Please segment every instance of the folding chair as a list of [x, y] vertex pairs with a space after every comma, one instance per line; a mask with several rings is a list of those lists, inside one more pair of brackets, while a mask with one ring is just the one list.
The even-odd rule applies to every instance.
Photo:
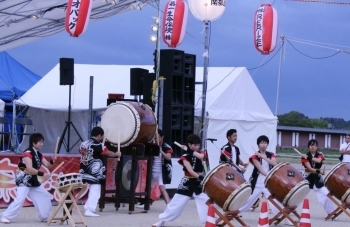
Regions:
[[[11, 136], [11, 128], [10, 123], [8, 119], [9, 118], [4, 117], [0, 117], [0, 123], [1, 127], [0, 132], [2, 144], [2, 150], [5, 150], [5, 137], [7, 134], [8, 142], [8, 151], [11, 146], [9, 145], [12, 143]], [[7, 126], [8, 130], [9, 131], [5, 131], [5, 126]]]
[[[23, 136], [28, 135], [34, 134], [35, 130], [32, 120], [28, 118], [15, 118], [15, 125], [21, 125], [22, 127], [22, 132], [17, 132], [16, 130], [17, 140], [19, 140], [17, 136], [19, 135], [22, 136], [21, 140], [22, 142]], [[26, 132], [28, 131], [27, 129], [29, 125], [29, 128], [32, 128], [31, 132]], [[18, 141], [18, 144], [20, 144], [20, 141]]]

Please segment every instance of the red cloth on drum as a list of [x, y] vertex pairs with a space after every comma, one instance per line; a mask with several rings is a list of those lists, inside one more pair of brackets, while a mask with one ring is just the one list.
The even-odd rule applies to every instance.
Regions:
[[161, 191], [160, 190], [158, 180], [152, 188], [151, 191], [151, 199], [155, 201], [159, 199], [161, 195]]
[[106, 148], [105, 146], [101, 154], [102, 155], [104, 155], [108, 150], [107, 146]]

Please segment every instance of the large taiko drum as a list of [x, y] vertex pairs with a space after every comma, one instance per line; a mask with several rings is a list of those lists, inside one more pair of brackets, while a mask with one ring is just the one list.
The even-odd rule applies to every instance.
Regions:
[[232, 168], [227, 164], [219, 165], [210, 171], [203, 180], [203, 192], [205, 192], [211, 200], [212, 200], [225, 211], [235, 211], [242, 207], [246, 202], [251, 194], [252, 191], [250, 183], [246, 182], [242, 175], [236, 170]]
[[108, 107], [101, 117], [101, 126], [105, 132], [105, 136], [107, 141], [113, 144], [118, 144], [120, 138], [120, 146], [123, 147], [130, 145], [132, 143], [146, 143], [151, 142], [155, 135], [157, 127], [156, 117], [154, 113], [149, 106], [139, 102], [118, 101], [108, 106]]
[[298, 205], [306, 197], [310, 190], [308, 181], [304, 179], [303, 175], [296, 169], [288, 163], [283, 162], [276, 165], [269, 173], [266, 177], [265, 182], [265, 186], [276, 200], [280, 202], [285, 206], [289, 206], [293, 207]]
[[342, 202], [350, 203], [350, 164], [348, 163], [339, 163], [332, 168], [325, 177], [325, 185], [328, 190], [338, 199]]

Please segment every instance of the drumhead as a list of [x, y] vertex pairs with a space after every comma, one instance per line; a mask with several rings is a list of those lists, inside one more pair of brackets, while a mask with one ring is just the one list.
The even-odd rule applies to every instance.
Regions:
[[240, 208], [246, 203], [250, 196], [252, 191], [251, 186], [251, 184], [247, 182], [245, 182], [235, 189], [227, 199], [225, 202], [225, 204], [223, 206], [223, 210], [226, 211], [236, 211]]
[[350, 203], [350, 188], [349, 188], [342, 197], [341, 200], [341, 202]]
[[339, 168], [344, 165], [346, 165], [346, 163], [338, 163], [337, 165], [333, 166], [331, 170], [327, 173], [324, 179], [325, 186], [327, 184], [327, 180], [328, 181], [330, 176]]
[[118, 133], [120, 132], [120, 143], [122, 147], [128, 145], [134, 141], [137, 137], [139, 133], [140, 129], [140, 117], [137, 111], [133, 106], [126, 102], [118, 101], [118, 102], [111, 104], [106, 110], [103, 114], [101, 118], [101, 126], [104, 130], [106, 139], [111, 142], [117, 144], [119, 143]]
[[306, 180], [300, 182], [287, 194], [282, 203], [285, 206], [291, 206], [291, 207], [299, 205], [307, 195], [308, 194], [310, 190], [309, 186], [309, 182]]
[[226, 166], [229, 166], [229, 164], [221, 164], [217, 166], [208, 172], [203, 180], [203, 184], [202, 191], [205, 192], [205, 186], [208, 181], [213, 174], [214, 174], [220, 169]]
[[271, 169], [266, 177], [264, 182], [265, 186], [266, 187], [269, 180], [276, 171], [280, 168], [285, 165], [289, 165], [290, 164], [286, 162], [282, 162], [273, 167], [273, 169]]

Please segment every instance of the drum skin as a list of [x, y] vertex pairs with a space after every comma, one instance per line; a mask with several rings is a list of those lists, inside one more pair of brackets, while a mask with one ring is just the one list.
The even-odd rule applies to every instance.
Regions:
[[325, 185], [329, 192], [342, 202], [350, 202], [349, 194], [350, 184], [350, 163], [339, 163], [331, 169], [325, 178]]
[[[206, 176], [206, 178], [202, 181], [204, 182], [203, 186], [203, 190], [208, 196], [212, 200], [218, 205], [223, 208], [226, 201], [230, 196], [236, 188], [237, 188], [241, 185], [246, 182], [242, 175], [237, 171], [227, 165], [223, 164], [225, 165], [220, 165], [211, 170]], [[234, 180], [227, 180], [227, 174], [230, 174], [234, 175]]]
[[289, 205], [287, 204], [283, 204], [284, 201], [286, 197], [289, 193], [296, 186], [301, 182], [305, 181], [305, 180], [302, 174], [296, 169], [291, 165], [288, 163], [280, 163], [277, 165], [270, 171], [265, 180], [265, 185], [266, 187], [274, 198], [284, 205]]
[[[156, 117], [154, 113], [150, 107], [140, 102], [130, 102], [118, 101], [118, 102], [111, 104], [106, 110], [102, 116], [101, 123], [101, 127], [104, 129], [105, 133], [106, 140], [112, 144], [110, 145], [116, 144], [120, 141], [120, 146], [123, 147], [130, 145], [132, 143], [147, 143], [151, 142], [155, 135], [157, 127], [157, 122]], [[120, 133], [120, 138], [118, 134]]]

